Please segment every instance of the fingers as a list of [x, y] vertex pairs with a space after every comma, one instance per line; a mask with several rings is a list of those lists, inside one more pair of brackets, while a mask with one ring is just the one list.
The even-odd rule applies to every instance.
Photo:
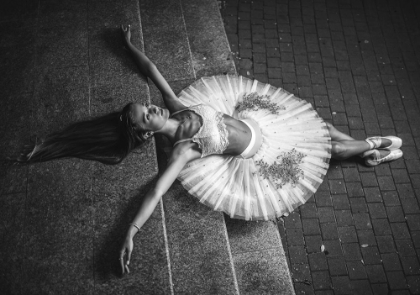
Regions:
[[131, 256], [132, 251], [128, 249], [127, 250], [127, 255], [126, 262], [124, 262], [124, 260], [125, 250], [121, 252], [120, 251], [119, 263], [120, 261], [121, 270], [122, 274], [129, 273], [130, 273], [129, 267], [128, 267], [130, 262]]
[[131, 29], [131, 25], [130, 24], [126, 27], [123, 26], [125, 25], [121, 25], [121, 29], [125, 32], [132, 30]]
[[130, 250], [128, 250], [127, 256], [127, 260], [126, 264], [128, 267], [129, 264], [131, 259], [131, 255], [132, 251]]
[[122, 274], [126, 273], [125, 272], [124, 257], [124, 252], [121, 252], [120, 255], [119, 260], [121, 268]]

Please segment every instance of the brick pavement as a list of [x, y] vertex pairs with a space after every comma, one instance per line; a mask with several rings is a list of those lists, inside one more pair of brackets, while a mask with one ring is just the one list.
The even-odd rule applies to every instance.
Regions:
[[420, 139], [420, 113], [419, 109], [420, 91], [420, 54], [420, 23], [420, 3], [415, 1], [325, 0], [306, 1], [268, 0], [220, 0], [221, 10], [232, 52], [239, 73], [286, 89], [313, 104], [323, 118], [359, 140], [367, 136], [394, 134], [404, 139], [404, 159], [371, 168], [363, 166], [359, 159], [338, 162], [333, 160], [327, 177], [315, 196], [293, 213], [279, 222], [279, 228], [288, 257], [296, 294], [420, 294], [420, 163], [419, 159]]

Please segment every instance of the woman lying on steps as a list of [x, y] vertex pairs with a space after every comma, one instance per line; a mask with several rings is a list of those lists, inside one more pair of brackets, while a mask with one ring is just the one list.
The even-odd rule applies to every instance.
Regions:
[[164, 134], [174, 146], [165, 169], [152, 189], [146, 194], [144, 202], [129, 227], [119, 254], [122, 272], [130, 272], [128, 267], [133, 247], [133, 238], [151, 215], [162, 196], [177, 178], [189, 192], [203, 203], [232, 217], [248, 220], [271, 219], [286, 215], [305, 202], [316, 192], [327, 172], [330, 158], [341, 160], [357, 155], [364, 158], [366, 165], [373, 166], [402, 157], [402, 140], [394, 136], [368, 138], [364, 140], [357, 140], [339, 131], [330, 124], [323, 121], [310, 104], [279, 88], [240, 76], [226, 75], [202, 78], [183, 90], [177, 97], [154, 64], [131, 43], [130, 26], [122, 28], [125, 44], [143, 74], [151, 79], [160, 91], [167, 109], [148, 104], [130, 103], [120, 111], [92, 120], [75, 123], [63, 130], [49, 135], [41, 142], [27, 148], [16, 161], [23, 162], [39, 162], [65, 157], [74, 157], [98, 161], [108, 164], [119, 164], [131, 151], [156, 134]]

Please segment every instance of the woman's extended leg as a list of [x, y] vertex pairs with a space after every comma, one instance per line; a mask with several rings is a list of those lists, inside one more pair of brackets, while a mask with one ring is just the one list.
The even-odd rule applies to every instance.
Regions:
[[[370, 166], [374, 166], [383, 162], [397, 159], [402, 156], [402, 152], [398, 149], [392, 150], [379, 150], [374, 148], [386, 148], [392, 146], [393, 144], [392, 140], [383, 137], [377, 138], [379, 139], [371, 138], [364, 140], [357, 140], [346, 134], [339, 131], [331, 124], [327, 122], [327, 124], [332, 142], [332, 158], [340, 160], [343, 160], [353, 156], [365, 153], [366, 159], [366, 164]], [[366, 155], [366, 151], [370, 151]]]
[[358, 155], [367, 151], [370, 149], [370, 145], [366, 141], [362, 140], [357, 140], [346, 134], [338, 130], [331, 124], [327, 122], [327, 125], [330, 135], [332, 143], [332, 156], [334, 159], [343, 160], [355, 155]]
[[345, 140], [341, 141], [333, 141], [331, 142], [332, 146], [332, 158], [339, 160], [343, 160], [356, 155], [359, 155], [369, 150], [370, 150], [370, 146], [366, 141], [362, 140]]
[[337, 129], [331, 124], [327, 122], [326, 122], [330, 135], [332, 141], [338, 141], [338, 142], [346, 140], [348, 141], [355, 140], [354, 138], [349, 135], [342, 132]]

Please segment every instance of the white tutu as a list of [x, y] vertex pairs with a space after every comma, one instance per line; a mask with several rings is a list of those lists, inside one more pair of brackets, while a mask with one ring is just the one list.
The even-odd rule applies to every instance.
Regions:
[[[226, 212], [230, 217], [250, 220], [273, 219], [287, 214], [308, 200], [317, 190], [327, 172], [331, 155], [331, 139], [326, 125], [309, 103], [280, 88], [239, 76], [229, 75], [223, 75], [202, 78], [183, 90], [178, 96], [181, 102], [187, 106], [206, 104], [219, 111], [239, 119], [251, 118], [257, 122], [262, 132], [263, 142], [257, 153], [250, 160], [227, 155], [211, 155], [188, 163], [178, 177], [184, 187], [201, 202], [216, 210]], [[271, 106], [249, 103], [258, 96], [270, 102]]]

